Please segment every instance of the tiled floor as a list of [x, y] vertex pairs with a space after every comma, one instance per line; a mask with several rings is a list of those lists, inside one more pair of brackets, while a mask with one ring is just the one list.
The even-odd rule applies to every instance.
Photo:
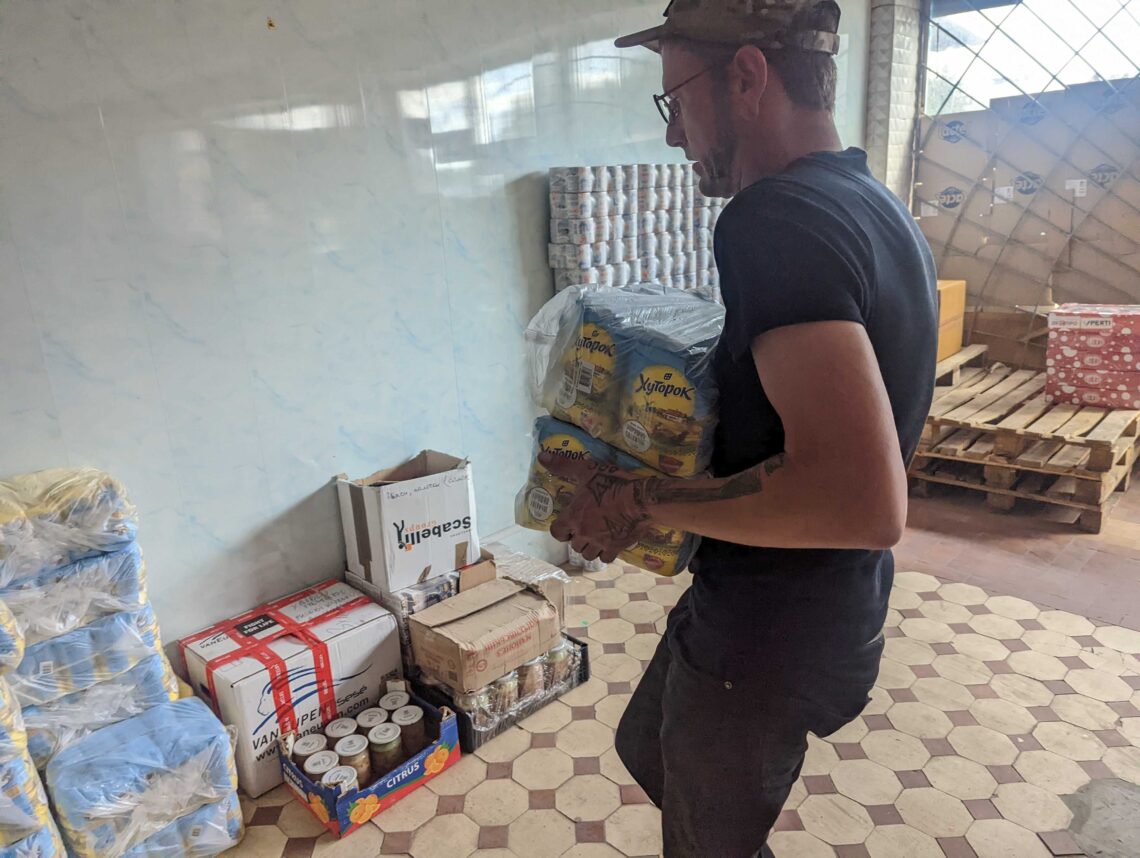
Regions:
[[[1117, 777], [1140, 785], [1140, 633], [1003, 595], [991, 595], [971, 583], [942, 583], [926, 573], [899, 573], [888, 622], [886, 655], [873, 701], [862, 717], [825, 742], [812, 738], [807, 763], [771, 841], [777, 858], [1041, 858], [1082, 853], [1066, 830], [1073, 815], [1061, 798], [1096, 779]], [[246, 840], [231, 858], [408, 855], [418, 858], [615, 858], [656, 854], [660, 847], [657, 812], [632, 782], [612, 750], [613, 729], [658, 639], [667, 612], [687, 584], [616, 566], [598, 574], [574, 575], [570, 626], [590, 642], [594, 679], [489, 744], [346, 840], [336, 843], [282, 787], [255, 802], [243, 800], [249, 825]]]
[[1024, 597], [1040, 605], [1063, 609], [1100, 621], [1140, 630], [1140, 487], [1122, 496], [1102, 534], [1087, 535], [1064, 521], [1065, 511], [1031, 504], [1007, 514], [988, 512], [978, 492], [946, 487], [931, 499], [911, 498], [908, 533], [896, 551], [897, 568], [922, 571], [949, 579], [974, 583], [994, 591]]

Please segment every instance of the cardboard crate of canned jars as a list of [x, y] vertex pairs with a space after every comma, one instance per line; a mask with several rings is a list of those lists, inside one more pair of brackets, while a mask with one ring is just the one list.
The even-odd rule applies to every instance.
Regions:
[[564, 681], [549, 684], [551, 673], [547, 672], [548, 684], [542, 693], [522, 699], [507, 715], [482, 713], [473, 715], [463, 709], [461, 697], [471, 699], [474, 695], [458, 692], [422, 673], [415, 677], [412, 682], [416, 695], [434, 705], [455, 711], [460, 745], [464, 753], [471, 753], [503, 732], [574, 688], [587, 682], [590, 677], [589, 650], [584, 642], [564, 632], [561, 639], [571, 647], [572, 656]]
[[338, 787], [326, 787], [312, 780], [290, 756], [289, 736], [280, 740], [280, 757], [284, 780], [299, 801], [305, 804], [322, 825], [338, 838], [348, 835], [458, 762], [461, 752], [457, 716], [449, 708], [437, 706], [417, 695], [412, 695], [412, 703], [423, 709], [428, 733], [436, 738], [428, 746], [393, 770], [381, 776], [367, 787], [341, 793]]

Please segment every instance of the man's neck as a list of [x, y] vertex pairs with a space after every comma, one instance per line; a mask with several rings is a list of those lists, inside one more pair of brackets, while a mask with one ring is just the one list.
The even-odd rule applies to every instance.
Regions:
[[746, 154], [741, 163], [741, 187], [746, 187], [763, 178], [782, 172], [795, 161], [818, 152], [837, 152], [843, 149], [840, 137], [830, 114], [820, 111], [798, 111], [793, 113], [779, 133], [765, 135], [765, 148], [753, 151], [751, 159]]

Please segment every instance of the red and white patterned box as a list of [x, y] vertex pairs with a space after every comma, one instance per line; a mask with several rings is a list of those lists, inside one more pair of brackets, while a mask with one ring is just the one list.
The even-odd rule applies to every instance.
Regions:
[[1054, 366], [1047, 369], [1047, 381], [1058, 385], [1129, 392], [1140, 398], [1140, 372], [1103, 370], [1092, 368], [1067, 368]]
[[1085, 331], [1074, 329], [1050, 329], [1048, 337], [1047, 346], [1049, 351], [1063, 349], [1071, 351], [1104, 353], [1109, 355], [1120, 354], [1140, 354], [1140, 334], [1106, 333], [1095, 331]]
[[1076, 304], [1065, 304], [1049, 314], [1049, 326], [1050, 330], [1075, 330], [1087, 333], [1098, 333], [1111, 336], [1120, 335], [1128, 336], [1140, 334], [1140, 305]]
[[1073, 386], [1051, 381], [1046, 384], [1046, 394], [1051, 402], [1101, 407], [1111, 409], [1140, 409], [1140, 395], [1135, 392]]
[[1047, 368], [1068, 369], [1084, 369], [1121, 372], [1140, 372], [1140, 350], [1133, 351], [1127, 346], [1121, 348], [1109, 347], [1093, 350], [1056, 346], [1050, 343], [1046, 357]]

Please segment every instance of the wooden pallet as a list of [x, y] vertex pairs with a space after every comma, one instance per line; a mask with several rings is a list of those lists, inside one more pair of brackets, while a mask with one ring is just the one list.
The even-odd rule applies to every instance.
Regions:
[[935, 397], [910, 475], [919, 482], [960, 486], [985, 492], [991, 509], [1010, 509], [1018, 498], [1078, 509], [1082, 528], [1099, 532], [1120, 491], [1128, 489], [1140, 439], [1140, 411], [1116, 411], [1063, 404], [1051, 405], [1044, 396], [1045, 374], [996, 364], [988, 367], [976, 365], [984, 353], [983, 349], [941, 374], [949, 383], [936, 387]]

